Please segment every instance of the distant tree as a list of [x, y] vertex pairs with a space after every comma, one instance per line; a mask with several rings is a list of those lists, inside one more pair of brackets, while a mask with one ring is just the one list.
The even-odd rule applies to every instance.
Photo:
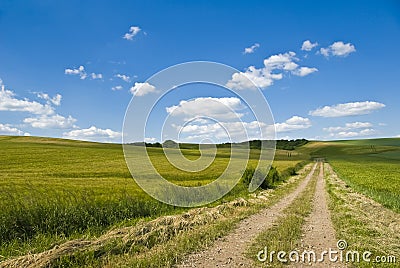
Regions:
[[179, 148], [179, 144], [176, 142], [172, 140], [168, 140], [164, 141], [164, 142], [162, 146], [165, 148]]

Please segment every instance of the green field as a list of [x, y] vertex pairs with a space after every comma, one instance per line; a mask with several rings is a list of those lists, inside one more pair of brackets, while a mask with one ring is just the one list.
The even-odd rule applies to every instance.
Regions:
[[352, 188], [368, 196], [387, 207], [397, 212], [400, 212], [400, 138], [389, 138], [387, 139], [355, 140], [351, 141], [317, 142], [310, 143], [300, 149], [304, 153], [308, 153], [313, 157], [325, 157], [340, 177], [343, 180]]
[[[148, 219], [167, 214], [176, 213], [183, 210], [157, 201], [150, 197], [140, 189], [132, 178], [126, 165], [121, 145], [32, 137], [20, 137], [0, 136], [0, 238], [2, 242], [0, 248], [0, 256], [6, 257], [42, 251], [57, 242], [77, 237], [88, 237], [95, 236], [116, 225], [132, 225], [140, 219]], [[196, 173], [181, 172], [169, 164], [160, 148], [149, 148], [149, 154], [158, 171], [173, 183], [189, 186], [204, 185], [216, 179], [229, 160], [229, 150], [223, 148], [218, 150], [216, 158], [206, 170]], [[304, 159], [298, 153], [289, 162], [285, 152], [277, 152], [277, 159], [274, 163], [281, 172]], [[239, 183], [231, 193], [215, 204], [248, 194], [246, 186]], [[199, 151], [186, 149], [182, 151], [186, 157], [193, 160], [199, 157]], [[258, 151], [252, 150], [249, 165], [254, 166], [257, 164]], [[240, 162], [242, 156], [235, 156]]]
[[[51, 248], [54, 244], [75, 238], [88, 238], [95, 237], [114, 227], [135, 225], [139, 220], [149, 220], [160, 216], [179, 213], [187, 209], [167, 205], [157, 201], [142, 191], [132, 178], [126, 165], [121, 145], [66, 140], [49, 138], [0, 136], [0, 242], [0, 259], [38, 252]], [[400, 164], [400, 139], [378, 139], [373, 140], [321, 142], [311, 142], [292, 151], [276, 150], [274, 165], [285, 178], [290, 175], [290, 168], [316, 157], [324, 157], [347, 184], [354, 189], [369, 196], [378, 202], [395, 211], [400, 213]], [[226, 148], [219, 148], [215, 158], [207, 169], [196, 173], [179, 171], [167, 162], [161, 148], [148, 148], [149, 155], [157, 170], [171, 182], [186, 186], [196, 186], [208, 184], [217, 178], [230, 159], [230, 151]], [[248, 194], [247, 185], [239, 183], [230, 193], [210, 206], [213, 206]], [[194, 160], [200, 158], [200, 152], [196, 148], [181, 150], [187, 159]], [[248, 166], [257, 166], [259, 151], [255, 149], [251, 151]], [[240, 153], [232, 157], [239, 162], [245, 160], [248, 155]], [[207, 156], [208, 150], [202, 153]]]

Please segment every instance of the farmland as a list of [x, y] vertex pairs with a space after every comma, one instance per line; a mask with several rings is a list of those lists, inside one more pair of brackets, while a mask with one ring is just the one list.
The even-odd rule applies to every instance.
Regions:
[[[141, 190], [133, 180], [126, 165], [121, 145], [74, 141], [68, 140], [32, 137], [19, 137], [1, 136], [0, 141], [0, 175], [0, 239], [2, 243], [0, 255], [4, 257], [24, 254], [28, 252], [39, 252], [58, 242], [77, 237], [90, 237], [95, 236], [116, 225], [133, 225], [140, 219], [149, 219], [168, 214], [177, 213], [183, 210], [154, 200]], [[214, 162], [208, 169], [197, 174], [185, 174], [166, 164], [162, 150], [158, 148], [150, 148], [149, 153], [153, 161], [158, 164], [159, 171], [175, 183], [187, 186], [196, 186], [208, 183], [218, 177], [218, 171], [229, 161], [227, 149], [220, 149]], [[278, 152], [274, 165], [281, 171], [302, 161], [301, 157], [294, 157], [294, 161], [288, 161], [285, 152]], [[247, 194], [247, 188], [240, 184], [231, 193], [217, 202], [220, 203]], [[198, 150], [184, 150], [189, 157], [198, 158]], [[250, 159], [250, 165], [255, 165], [256, 152]]]
[[308, 152], [313, 156], [321, 156], [326, 157], [340, 177], [343, 180], [351, 187], [357, 191], [366, 195], [385, 206], [397, 212], [400, 212], [400, 172], [399, 168], [400, 164], [400, 139], [385, 139], [346, 141], [324, 142], [318, 142], [307, 145], [301, 149]]
[[[46, 138], [0, 136], [0, 241], [0, 260], [23, 255], [42, 252], [68, 241], [83, 239], [94, 241], [108, 235], [114, 228], [136, 228], [167, 221], [166, 215], [180, 215], [188, 213], [188, 209], [167, 205], [150, 197], [135, 183], [126, 165], [121, 145]], [[348, 188], [373, 199], [395, 213], [399, 213], [400, 172], [398, 169], [400, 161], [400, 139], [380, 139], [376, 140], [322, 142], [314, 141], [290, 151], [277, 149], [273, 164], [286, 179], [290, 174], [290, 167], [309, 161], [313, 158], [325, 158]], [[183, 255], [228, 233], [238, 221], [258, 211], [262, 207], [257, 205], [244, 208], [233, 209], [229, 202], [241, 197], [248, 199], [247, 185], [239, 183], [229, 194], [208, 206], [211, 209], [224, 211], [214, 214], [224, 218], [190, 230], [183, 236], [179, 236], [165, 244], [177, 250], [174, 252], [158, 244], [167, 239], [163, 236], [157, 237], [157, 232], [146, 244], [145, 248], [130, 248], [128, 244], [105, 244], [106, 249], [100, 249], [108, 254], [111, 262], [136, 264], [141, 263], [143, 267], [172, 264]], [[172, 182], [183, 186], [198, 186], [208, 184], [216, 179], [229, 162], [231, 152], [226, 148], [218, 148], [215, 158], [205, 170], [193, 173], [181, 171], [167, 162], [161, 148], [148, 148], [149, 156], [159, 172]], [[343, 206], [331, 191], [333, 219], [338, 234], [346, 235], [352, 243], [367, 244], [373, 245], [374, 241], [369, 240], [368, 232], [363, 229], [357, 232], [357, 240], [353, 232], [355, 219], [349, 221], [349, 215], [343, 216]], [[106, 260], [96, 257], [99, 251], [94, 249], [88, 252], [56, 260], [55, 265], [79, 267], [86, 265], [98, 266]], [[298, 182], [278, 187], [263, 206], [271, 205], [297, 186]], [[181, 150], [186, 159], [195, 160], [203, 156], [212, 156], [211, 151], [200, 152], [196, 147]], [[147, 252], [150, 246], [158, 249], [145, 258], [124, 257], [123, 252]], [[303, 221], [288, 221], [298, 233], [287, 241], [290, 246], [301, 233]], [[248, 166], [257, 166], [259, 151], [255, 149], [250, 152]], [[232, 157], [239, 162], [247, 159], [247, 155], [239, 153]], [[302, 203], [300, 199], [298, 203], [305, 206], [304, 210], [310, 211], [312, 203]], [[152, 259], [158, 251], [165, 253], [165, 258]], [[376, 252], [393, 252], [392, 248], [388, 247]], [[339, 226], [349, 226], [347, 231], [340, 231]], [[290, 206], [296, 210], [302, 208], [295, 203]], [[307, 200], [311, 198], [312, 188], [308, 187], [309, 195]], [[361, 228], [366, 224], [360, 224]]]

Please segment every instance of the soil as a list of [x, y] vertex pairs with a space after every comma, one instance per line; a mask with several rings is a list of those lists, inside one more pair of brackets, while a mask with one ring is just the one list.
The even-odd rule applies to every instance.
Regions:
[[284, 209], [289, 206], [298, 195], [305, 189], [313, 174], [318, 164], [316, 163], [308, 175], [300, 184], [295, 191], [285, 196], [277, 203], [272, 206], [262, 210], [262, 211], [247, 218], [239, 223], [235, 230], [226, 236], [216, 241], [214, 245], [204, 251], [195, 253], [188, 255], [182, 263], [176, 266], [179, 267], [250, 267], [254, 266], [253, 261], [245, 257], [244, 253], [252, 240], [265, 230], [273, 226], [274, 222], [281, 216]]
[[332, 223], [327, 201], [327, 193], [325, 189], [324, 170], [323, 163], [320, 163], [321, 167], [316, 186], [315, 194], [313, 200], [313, 209], [310, 215], [307, 217], [305, 225], [303, 227], [303, 237], [301, 240], [302, 248], [301, 253], [304, 249], [308, 251], [313, 250], [316, 254], [316, 262], [306, 263], [298, 263], [297, 267], [301, 267], [307, 265], [314, 267], [337, 267], [334, 263], [329, 262], [329, 258], [326, 254], [324, 257], [324, 261], [318, 261], [321, 257], [321, 252], [326, 251], [330, 248], [333, 250], [337, 250], [337, 241], [335, 238], [335, 231]]

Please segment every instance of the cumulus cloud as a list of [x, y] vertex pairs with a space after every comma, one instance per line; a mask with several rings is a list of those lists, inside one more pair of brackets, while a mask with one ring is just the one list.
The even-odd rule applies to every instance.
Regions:
[[324, 131], [331, 132], [335, 132], [346, 131], [356, 129], [369, 128], [373, 126], [372, 123], [368, 122], [354, 122], [352, 123], [346, 123], [345, 126], [323, 128]]
[[131, 79], [128, 75], [122, 74], [116, 74], [115, 77], [119, 78], [126, 82], [130, 82], [131, 80]]
[[123, 38], [127, 40], [132, 40], [134, 36], [136, 36], [141, 30], [141, 28], [137, 26], [131, 26], [129, 30], [129, 32], [124, 34]]
[[333, 44], [326, 48], [322, 48], [320, 49], [320, 53], [326, 57], [333, 56], [345, 57], [349, 55], [351, 53], [355, 52], [356, 50], [354, 45], [350, 43], [345, 43], [341, 41], [337, 41], [339, 42], [334, 42]]
[[264, 59], [264, 67], [258, 69], [253, 66], [248, 67], [244, 72], [234, 73], [231, 79], [225, 84], [229, 88], [241, 90], [246, 89], [266, 88], [273, 85], [274, 81], [282, 79], [285, 72], [289, 72], [295, 75], [300, 76], [306, 76], [318, 70], [316, 68], [304, 67], [300, 67], [297, 63], [299, 60], [294, 52], [289, 52], [273, 55], [268, 58]]
[[[44, 104], [26, 99], [21, 99], [17, 98], [14, 92], [10, 90], [6, 90], [3, 86], [0, 95], [0, 111], [21, 112], [26, 112], [32, 115], [22, 120], [26, 125], [29, 125], [34, 128], [46, 129], [50, 128], [57, 129], [66, 129], [75, 127], [74, 124], [77, 120], [71, 116], [65, 117], [55, 113], [55, 109], [54, 106], [60, 106], [62, 97], [59, 93], [50, 98], [49, 94], [37, 91], [36, 96], [41, 99], [47, 102]], [[11, 134], [22, 135], [22, 131], [8, 125], [2, 125], [3, 132], [8, 132]], [[27, 132], [23, 135], [30, 135]]]
[[314, 47], [318, 46], [318, 43], [317, 42], [313, 43], [309, 40], [305, 40], [307, 41], [304, 41], [302, 45], [301, 50], [306, 51], [311, 51]]
[[91, 128], [83, 129], [77, 129], [67, 132], [63, 133], [63, 137], [73, 139], [83, 140], [96, 141], [104, 141], [108, 142], [113, 141], [119, 142], [121, 141], [122, 133], [120, 132], [114, 131], [110, 129], [104, 129], [98, 128], [94, 126], [89, 127]]
[[268, 67], [272, 69], [279, 69], [292, 70], [296, 68], [298, 64], [294, 65], [293, 66], [294, 60], [298, 60], [296, 57], [295, 59], [296, 53], [291, 51], [286, 53], [281, 54], [273, 55], [268, 58], [264, 60], [264, 63], [265, 67]]
[[336, 133], [332, 133], [331, 132], [330, 137], [341, 138], [348, 138], [357, 137], [370, 136], [376, 134], [376, 130], [372, 129], [364, 129], [360, 131], [343, 131]]
[[94, 79], [102, 79], [103, 77], [104, 76], [100, 73], [98, 74], [94, 73], [91, 73], [91, 78]]
[[241, 90], [246, 89], [255, 89], [258, 87], [262, 88], [266, 88], [272, 85], [274, 80], [278, 80], [282, 79], [283, 75], [281, 74], [273, 74], [268, 70], [264, 68], [258, 69], [253, 66], [249, 66], [245, 72], [234, 73], [232, 76], [232, 79], [227, 82], [226, 85], [229, 88]]
[[267, 133], [264, 131], [271, 131], [268, 133], [272, 134], [273, 129], [269, 126], [264, 123], [256, 121], [246, 122], [239, 121], [233, 122], [215, 122], [200, 120], [195, 120], [184, 126], [175, 126], [177, 131], [181, 133], [180, 141], [187, 142], [200, 142], [201, 140], [208, 139], [214, 142], [242, 141], [254, 139], [260, 139], [261, 133]]
[[135, 96], [143, 96], [149, 93], [156, 92], [156, 90], [155, 86], [152, 85], [147, 82], [143, 83], [135, 82], [134, 86], [131, 87], [130, 92]]
[[153, 143], [157, 141], [157, 139], [153, 137], [148, 137], [150, 138], [145, 138], [144, 141], [149, 143]]
[[121, 90], [124, 88], [120, 85], [116, 85], [118, 86], [115, 86], [111, 88], [113, 91]]
[[297, 130], [306, 129], [312, 126], [311, 122], [308, 118], [304, 118], [299, 116], [294, 116], [282, 123], [277, 123], [275, 124], [275, 128], [277, 133], [285, 132], [289, 132]]
[[368, 114], [374, 111], [385, 107], [385, 104], [373, 101], [366, 101], [362, 102], [354, 102], [339, 104], [331, 106], [325, 106], [309, 112], [309, 114], [313, 116], [330, 117], [337, 117], [350, 116]]
[[297, 130], [306, 129], [312, 126], [311, 122], [308, 118], [304, 118], [299, 116], [294, 116], [282, 123], [277, 123], [275, 125], [269, 125], [265, 123], [257, 121], [253, 121], [247, 122], [243, 121], [225, 122], [204, 122], [195, 120], [184, 126], [176, 126], [177, 130], [186, 135], [184, 141], [190, 142], [199, 141], [203, 139], [208, 139], [220, 141], [226, 141], [230, 140], [235, 141], [241, 141], [255, 139], [260, 139], [260, 134], [267, 135], [266, 139], [273, 139], [274, 130], [278, 133], [292, 132]]
[[323, 130], [329, 132], [329, 137], [338, 138], [348, 138], [357, 137], [368, 136], [376, 134], [376, 130], [372, 128], [373, 124], [369, 122], [354, 122], [350, 123], [346, 123], [345, 126], [341, 126], [333, 127], [323, 128]]
[[30, 134], [14, 127], [8, 124], [4, 124], [0, 123], [0, 135], [14, 135], [23, 136], [21, 135], [29, 136]]
[[260, 47], [261, 46], [257, 43], [255, 43], [255, 44], [249, 47], [245, 48], [243, 54], [250, 54], [254, 53], [256, 49]]
[[318, 69], [316, 68], [305, 67], [301, 67], [297, 69], [292, 72], [293, 74], [301, 77], [306, 76], [314, 72], [318, 71]]
[[75, 127], [74, 124], [77, 120], [71, 116], [65, 117], [57, 114], [49, 116], [50, 115], [44, 115], [37, 117], [24, 118], [23, 122], [29, 124], [34, 128], [47, 129], [51, 128], [52, 129], [65, 129]]
[[[10, 90], [6, 90], [3, 86], [0, 92], [0, 111], [13, 111], [28, 112], [34, 114], [45, 115], [54, 114], [54, 109], [49, 103], [45, 104], [40, 103], [35, 101], [31, 101], [27, 99], [17, 99], [15, 93]], [[58, 98], [62, 99], [56, 96], [55, 102], [58, 103]]]
[[166, 109], [167, 113], [173, 116], [184, 116], [188, 119], [200, 116], [210, 117], [217, 120], [226, 120], [237, 119], [243, 116], [244, 114], [237, 112], [245, 108], [242, 104], [240, 99], [235, 97], [214, 98], [212, 97], [200, 97], [188, 101], [184, 100], [180, 101], [179, 105], [168, 107]]
[[79, 67], [75, 69], [71, 69], [69, 68], [65, 69], [65, 74], [70, 75], [77, 75], [83, 80], [87, 78], [87, 74], [85, 70], [84, 66], [80, 65], [82, 66], [79, 66]]
[[47, 101], [47, 103], [50, 103], [54, 105], [59, 106], [61, 103], [62, 96], [60, 94], [56, 94], [52, 99], [48, 94], [40, 92], [38, 94], [37, 92], [37, 97], [38, 97]]

